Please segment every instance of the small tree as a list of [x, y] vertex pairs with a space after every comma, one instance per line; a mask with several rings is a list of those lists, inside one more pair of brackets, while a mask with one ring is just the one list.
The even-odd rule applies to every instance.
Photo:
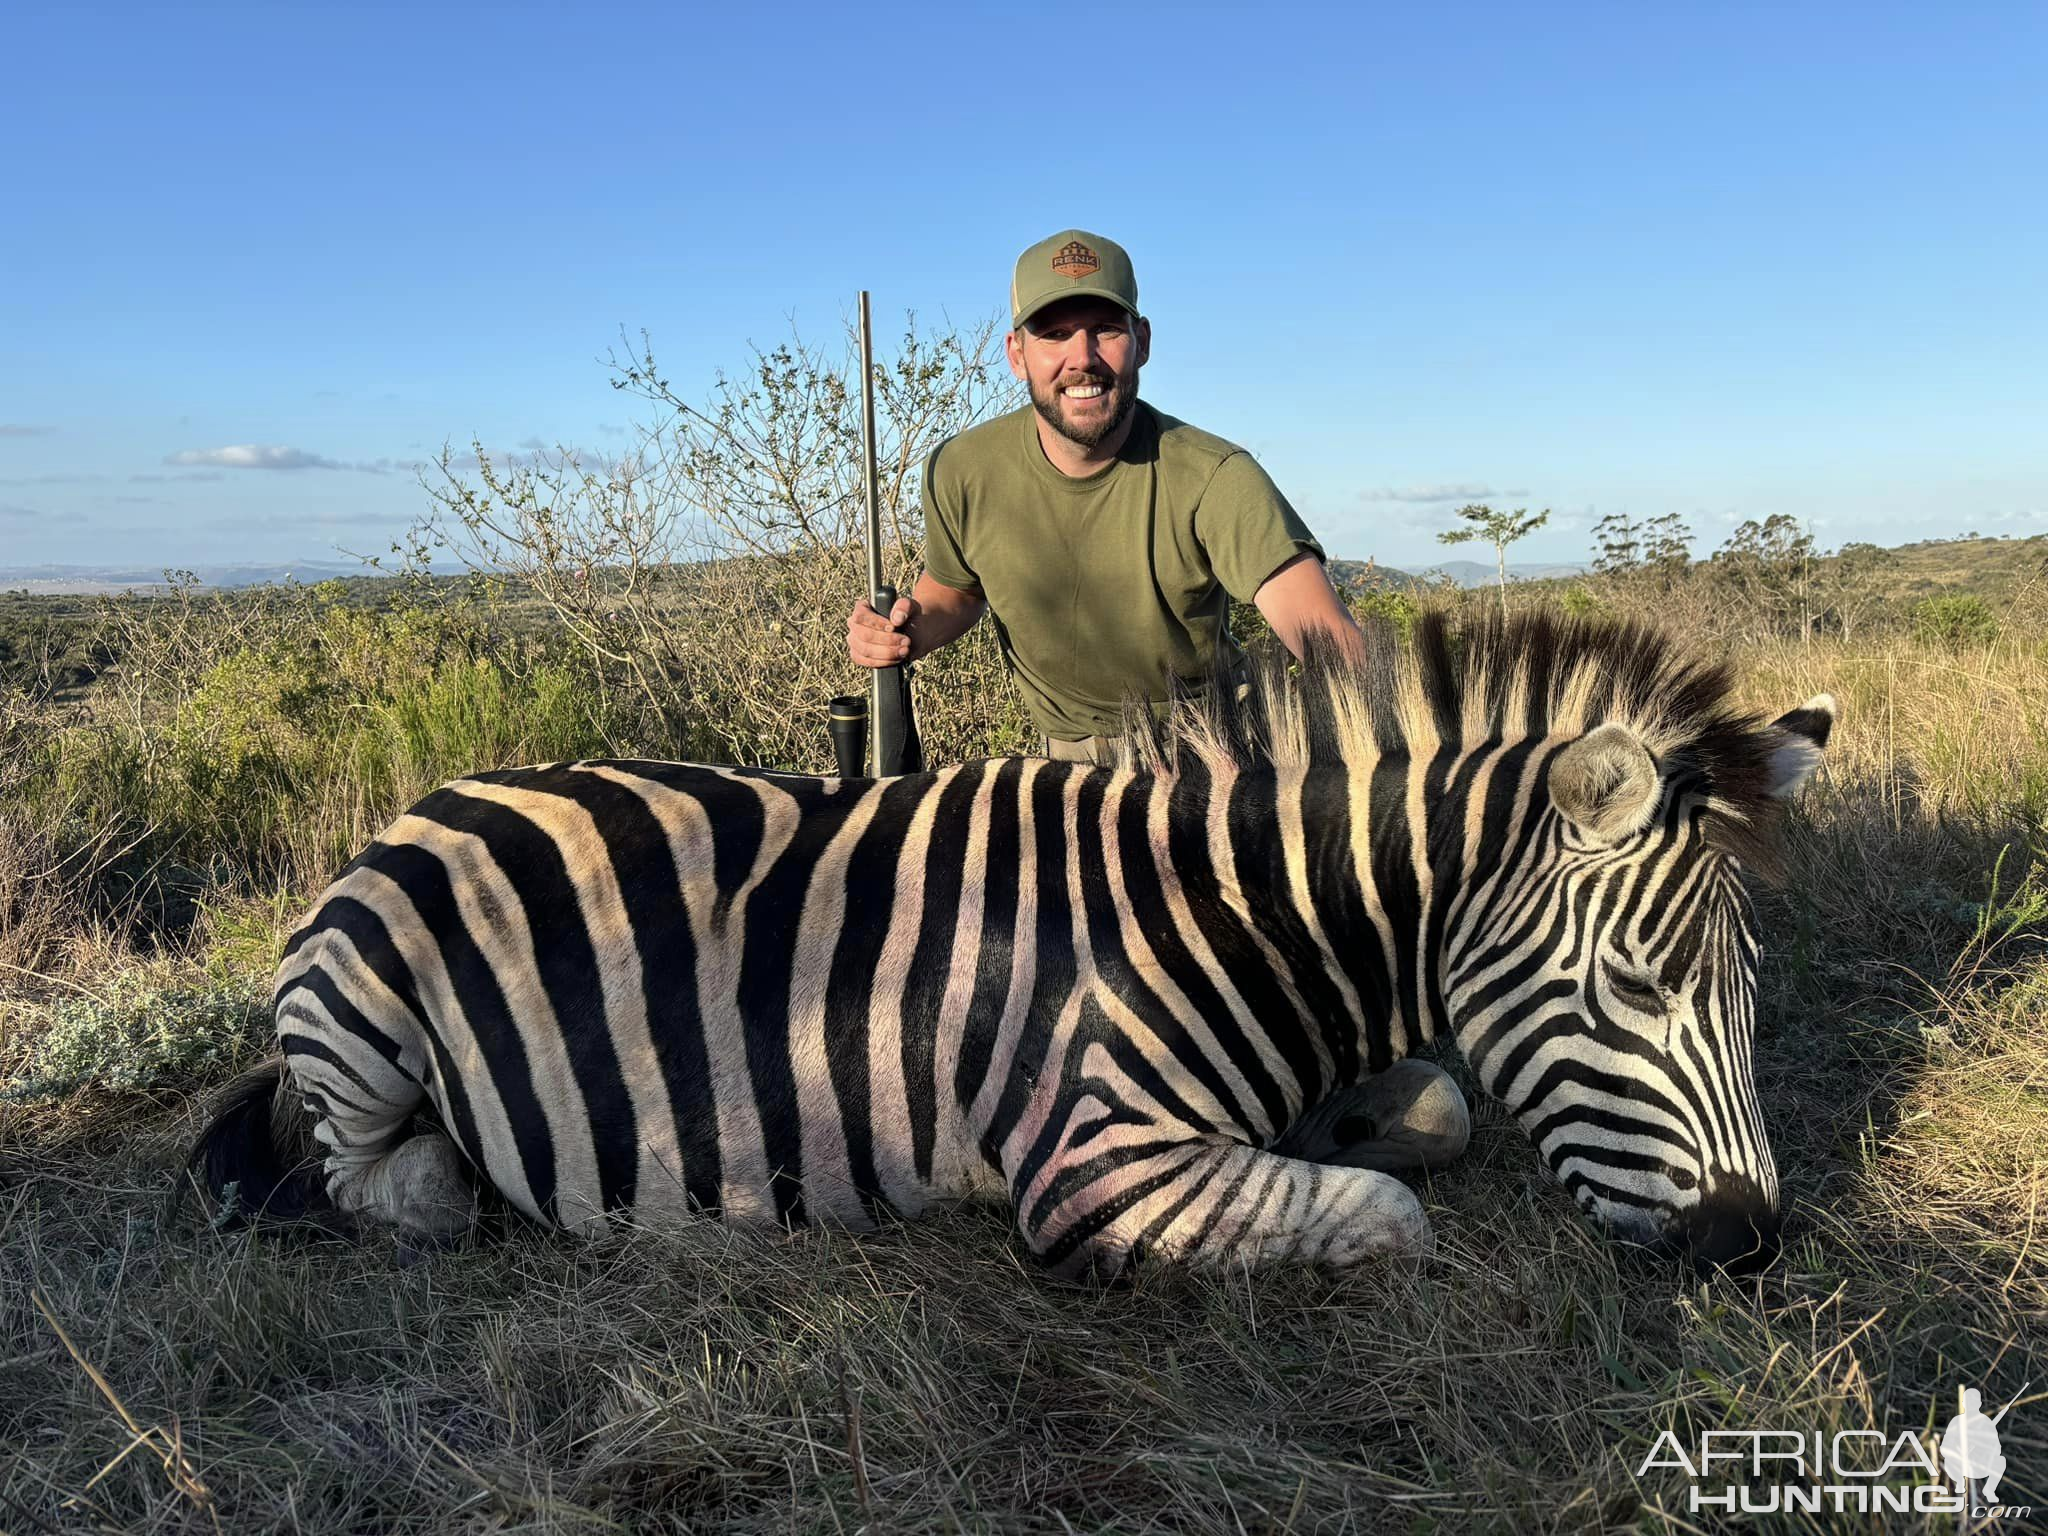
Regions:
[[1643, 525], [1642, 565], [1645, 571], [1654, 575], [1667, 588], [1683, 577], [1690, 562], [1691, 529], [1679, 513], [1668, 513]]
[[1760, 523], [1750, 519], [1739, 525], [1712, 559], [1716, 574], [1749, 616], [1758, 639], [1778, 635], [1794, 635], [1803, 642], [1810, 639], [1816, 611], [1815, 552], [1813, 536], [1788, 514], [1773, 514]]
[[1546, 523], [1550, 514], [1548, 509], [1531, 516], [1525, 508], [1509, 511], [1498, 511], [1484, 504], [1469, 504], [1458, 509], [1455, 515], [1467, 525], [1442, 532], [1438, 536], [1440, 543], [1455, 545], [1477, 540], [1491, 543], [1496, 550], [1501, 612], [1504, 620], [1506, 615], [1505, 551], [1510, 545]]
[[1593, 531], [1597, 553], [1592, 567], [1596, 575], [1611, 578], [1625, 578], [1637, 573], [1643, 562], [1644, 540], [1642, 527], [1634, 522], [1626, 511], [1608, 514], [1597, 523]]

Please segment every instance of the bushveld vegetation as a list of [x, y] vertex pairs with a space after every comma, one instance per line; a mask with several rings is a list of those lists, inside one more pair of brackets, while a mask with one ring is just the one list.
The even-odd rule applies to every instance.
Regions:
[[[1057, 1287], [1034, 1272], [1001, 1211], [970, 1211], [868, 1237], [619, 1234], [583, 1245], [508, 1225], [471, 1249], [400, 1269], [387, 1249], [315, 1237], [216, 1231], [165, 1203], [196, 1097], [266, 1049], [268, 970], [303, 904], [378, 826], [446, 775], [594, 752], [828, 767], [821, 700], [853, 684], [840, 635], [860, 589], [856, 401], [840, 351], [790, 342], [692, 403], [635, 347], [614, 373], [653, 423], [622, 461], [447, 462], [391, 580], [0, 607], [0, 1531], [512, 1531], [877, 1529], [1702, 1530], [1682, 1471], [1639, 1468], [1662, 1430], [1693, 1446], [1704, 1428], [1939, 1430], [1969, 1385], [1993, 1407], [2033, 1384], [2003, 1422], [2008, 1503], [2047, 1504], [2048, 884], [2048, 540], [1821, 554], [1789, 518], [1748, 525], [1703, 561], [1678, 527], [1602, 524], [1591, 576], [1504, 598], [1655, 617], [1736, 663], [1747, 698], [1772, 713], [1825, 688], [1843, 708], [1827, 769], [1796, 815], [1786, 882], [1758, 893], [1768, 940], [1758, 1069], [1788, 1197], [1787, 1254], [1762, 1277], [1706, 1279], [1620, 1254], [1583, 1229], [1517, 1129], [1481, 1102], [1469, 1158], [1421, 1185], [1439, 1237], [1431, 1257], [1342, 1275], [1146, 1272], [1124, 1290]], [[932, 442], [1005, 402], [983, 338], [909, 331], [880, 378], [889, 565], [902, 581], [918, 567], [917, 469]], [[934, 761], [1019, 750], [1028, 732], [986, 628], [920, 668], [917, 703]], [[1359, 611], [1402, 624], [1420, 601], [1495, 603], [1345, 568]], [[1757, 1529], [1863, 1528], [1854, 1517], [1763, 1517]]]

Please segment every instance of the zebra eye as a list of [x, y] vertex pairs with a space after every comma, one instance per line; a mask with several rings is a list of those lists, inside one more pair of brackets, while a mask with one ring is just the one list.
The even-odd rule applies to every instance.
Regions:
[[1666, 1011], [1667, 1005], [1664, 993], [1654, 982], [1622, 971], [1610, 965], [1606, 971], [1611, 990], [1626, 1004], [1641, 1011], [1660, 1014]]

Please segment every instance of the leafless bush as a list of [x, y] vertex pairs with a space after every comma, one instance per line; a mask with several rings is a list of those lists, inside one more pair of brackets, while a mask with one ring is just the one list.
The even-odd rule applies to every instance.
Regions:
[[[865, 681], [844, 655], [845, 612], [866, 586], [857, 350], [850, 329], [840, 346], [809, 346], [799, 336], [753, 357], [744, 375], [718, 375], [705, 403], [683, 399], [645, 341], [612, 357], [612, 387], [653, 408], [630, 453], [601, 466], [568, 449], [515, 461], [476, 451], [474, 475], [446, 451], [428, 487], [436, 505], [414, 546], [447, 551], [468, 567], [503, 572], [509, 593], [530, 593], [626, 707], [613, 710], [615, 750], [818, 769], [828, 766], [822, 702]], [[922, 331], [912, 318], [892, 356], [874, 369], [885, 573], [903, 588], [923, 565], [921, 469], [934, 446], [1008, 403], [993, 320], [973, 330]], [[921, 725], [935, 753], [984, 756], [1023, 740], [1023, 717], [1006, 685], [992, 635], [971, 635], [928, 666], [919, 701]]]
[[281, 632], [303, 626], [308, 607], [297, 599], [306, 590], [293, 584], [237, 590], [204, 587], [192, 571], [170, 570], [161, 589], [131, 589], [100, 600], [96, 613], [98, 642], [117, 660], [98, 692], [98, 710], [123, 722], [145, 739], [164, 709], [189, 694], [199, 679], [229, 655], [263, 644], [274, 644]]

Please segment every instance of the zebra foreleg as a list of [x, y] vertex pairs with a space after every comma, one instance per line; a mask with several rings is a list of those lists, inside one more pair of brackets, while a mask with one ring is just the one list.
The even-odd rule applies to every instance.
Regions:
[[1285, 1260], [1340, 1268], [1381, 1253], [1411, 1252], [1424, 1244], [1430, 1229], [1418, 1198], [1396, 1179], [1376, 1170], [1323, 1166], [1236, 1143], [1189, 1141], [1126, 1161], [1080, 1156], [1034, 1180], [1033, 1198], [1020, 1200], [1020, 1228], [1032, 1248], [1057, 1274], [1114, 1277], [1140, 1254], [1155, 1254], [1188, 1262], [1265, 1264]]
[[1470, 1140], [1470, 1117], [1463, 1095], [1447, 1073], [1430, 1062], [1410, 1058], [1396, 1062], [1385, 1071], [1338, 1090], [1297, 1118], [1270, 1147], [1275, 1153], [1319, 1164], [1384, 1171], [1442, 1166], [1461, 1155]]
[[[313, 1119], [312, 1138], [328, 1152], [323, 1162], [328, 1196], [342, 1213], [395, 1228], [402, 1260], [455, 1244], [474, 1227], [478, 1203], [468, 1164], [444, 1131], [415, 1121], [429, 1098], [421, 1080], [426, 1058], [416, 1028], [401, 1020], [346, 1030], [335, 1023], [325, 1003], [294, 988], [281, 997], [277, 1021], [289, 1079], [278, 1092], [298, 1094]], [[405, 1042], [389, 1054], [366, 1043], [366, 1037]]]

